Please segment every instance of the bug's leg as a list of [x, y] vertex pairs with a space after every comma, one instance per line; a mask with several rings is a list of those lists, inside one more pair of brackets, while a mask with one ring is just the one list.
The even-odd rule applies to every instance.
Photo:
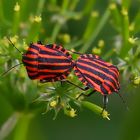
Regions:
[[43, 83], [49, 82], [47, 81], [48, 80], [42, 79], [38, 82]]
[[108, 96], [107, 95], [103, 95], [103, 109], [101, 115], [104, 111], [105, 109], [106, 111], [108, 100]]
[[73, 83], [68, 80], [62, 80], [61, 83], [64, 82], [66, 82], [80, 89], [84, 91], [86, 91], [88, 87], [84, 88], [81, 87]]
[[[89, 94], [87, 94], [82, 93], [75, 99], [79, 99], [81, 96], [85, 96], [88, 97], [92, 95], [92, 94], [96, 92], [96, 90], [91, 91]], [[85, 89], [85, 91], [89, 89], [87, 86]]]

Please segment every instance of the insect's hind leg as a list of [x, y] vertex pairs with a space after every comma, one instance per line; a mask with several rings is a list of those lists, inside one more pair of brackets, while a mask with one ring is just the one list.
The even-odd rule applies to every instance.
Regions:
[[108, 96], [107, 95], [103, 95], [103, 109], [101, 114], [104, 114], [102, 113], [106, 110], [108, 101]]
[[[88, 87], [84, 88], [81, 87], [68, 80], [64, 79], [66, 80], [61, 80], [61, 84], [64, 82], [66, 82], [80, 89], [81, 90], [86, 91], [86, 90], [90, 89]], [[87, 89], [87, 88], [88, 88], [88, 89]]]
[[[97, 91], [95, 90], [92, 91], [88, 94], [81, 93], [76, 99], [78, 99], [82, 96], [88, 97], [95, 93]], [[85, 91], [89, 89], [87, 86], [85, 89]]]

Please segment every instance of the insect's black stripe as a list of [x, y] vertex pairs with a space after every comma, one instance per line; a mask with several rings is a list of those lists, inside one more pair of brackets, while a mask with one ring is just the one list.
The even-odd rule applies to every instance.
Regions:
[[38, 68], [38, 65], [32, 64], [25, 62], [24, 61], [24, 65], [27, 66], [31, 67], [32, 68]]
[[36, 55], [35, 54], [35, 58], [25, 57], [23, 58], [23, 62], [24, 60], [31, 61], [37, 61], [38, 59]]
[[32, 75], [32, 76], [28, 74], [28, 75], [30, 79], [34, 79], [38, 78], [38, 74]]
[[40, 77], [42, 75], [43, 76], [47, 75], [56, 74], [56, 76], [61, 76], [63, 74], [60, 72], [56, 72], [50, 71], [52, 72], [39, 72]]
[[64, 55], [60, 52], [51, 52], [44, 50], [40, 50], [39, 54], [40, 53], [41, 54], [45, 54], [53, 56], [59, 56]]
[[104, 60], [100, 59], [94, 59], [95, 62], [100, 64], [101, 65], [102, 65], [108, 68], [112, 66], [113, 65], [108, 66]]
[[44, 46], [47, 48], [53, 49], [51, 48], [53, 48], [53, 44], [48, 44]]
[[30, 50], [26, 53], [26, 55], [29, 54], [34, 55], [38, 55], [38, 54]]
[[[100, 85], [103, 83], [97, 79], [96, 78], [89, 75], [85, 73], [84, 76], [87, 77], [92, 80], [95, 84]], [[90, 83], [90, 82], [89, 81], [89, 83]], [[92, 83], [91, 82], [91, 84], [92, 84]]]
[[[88, 62], [80, 59], [77, 61], [91, 66], [103, 71], [104, 72], [112, 76], [116, 79], [117, 79], [117, 77], [114, 73], [110, 71], [106, 68], [100, 66], [96, 64], [94, 64], [90, 62]], [[92, 61], [93, 61], [93, 60], [92, 59]]]
[[105, 79], [111, 82], [112, 83], [114, 84], [112, 85], [116, 85], [116, 83], [111, 77], [107, 78], [109, 77], [104, 74], [99, 72], [94, 69], [92, 69], [88, 67], [83, 66], [78, 63], [77, 66], [78, 68], [82, 69], [85, 73], [84, 74], [87, 72], [85, 71], [90, 72], [94, 74], [104, 80]]
[[110, 91], [114, 92], [114, 88], [107, 83], [105, 82], [104, 84], [110, 88]]
[[55, 63], [71, 63], [71, 61], [67, 59], [61, 59], [51, 58], [47, 58], [39, 57], [38, 60], [38, 62], [42, 62]]
[[29, 49], [32, 48], [38, 51], [41, 49], [36, 45], [32, 44], [33, 45], [30, 45]]
[[108, 92], [104, 87], [102, 84], [100, 88], [102, 93], [107, 95], [108, 93]]
[[39, 63], [38, 68], [43, 70], [47, 69], [52, 70], [57, 70], [70, 69], [71, 67], [71, 65], [59, 66], [45, 65], [40, 65]]

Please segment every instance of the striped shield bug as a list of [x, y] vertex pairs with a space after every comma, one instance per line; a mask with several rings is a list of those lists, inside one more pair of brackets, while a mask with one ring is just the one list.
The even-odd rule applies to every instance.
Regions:
[[[74, 68], [75, 72], [75, 73], [78, 77], [81, 82], [88, 88], [92, 88], [94, 89], [91, 94], [94, 92], [98, 91], [99, 92], [103, 95], [104, 108], [105, 110], [106, 106], [108, 100], [107, 95], [113, 93], [111, 92], [115, 92], [119, 94], [122, 99], [123, 99], [121, 95], [118, 92], [120, 88], [119, 79], [119, 72], [117, 67], [107, 62], [106, 62], [99, 57], [100, 56], [89, 54], [82, 54], [84, 55], [80, 55], [80, 57], [76, 60]], [[124, 103], [124, 100], [123, 101]]]
[[31, 80], [38, 80], [42, 83], [49, 82], [60, 81], [64, 80], [72, 84], [72, 83], [67, 80], [65, 80], [68, 75], [74, 66], [74, 64], [71, 56], [66, 49], [65, 49], [60, 45], [52, 44], [44, 45], [39, 41], [36, 43], [31, 43], [28, 49], [24, 54], [19, 50], [15, 46], [9, 38], [7, 36], [7, 38], [14, 48], [15, 47], [22, 55], [22, 63], [20, 63], [14, 66], [7, 71], [2, 74], [1, 76], [5, 75], [8, 72], [12, 69], [19, 65], [24, 64], [25, 67], [28, 75]]
[[54, 44], [43, 45], [41, 42], [37, 42], [39, 43], [30, 44], [30, 46], [25, 54], [23, 54], [22, 61], [26, 68], [29, 78], [33, 80], [36, 79], [40, 80], [40, 82], [49, 82], [60, 81], [66, 78], [72, 69], [73, 67], [73, 62], [71, 56], [68, 52], [68, 51], [63, 48], [62, 46]]

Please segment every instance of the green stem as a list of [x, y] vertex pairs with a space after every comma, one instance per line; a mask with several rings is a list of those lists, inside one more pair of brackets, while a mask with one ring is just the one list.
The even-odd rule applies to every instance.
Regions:
[[[56, 38], [60, 31], [63, 24], [58, 22], [55, 24], [55, 26], [53, 30], [51, 40], [52, 38], [52, 42], [55, 42]], [[60, 14], [63, 15], [64, 15], [66, 10], [68, 9], [69, 1], [70, 0], [63, 0], [63, 2], [61, 8]]]
[[3, 2], [4, 1], [0, 0], [0, 18], [1, 24], [9, 26], [11, 25], [9, 21], [6, 20], [4, 16], [4, 12], [3, 8], [4, 8]]
[[91, 103], [87, 101], [81, 101], [81, 105], [86, 108], [92, 111], [98, 115], [100, 115], [104, 118], [110, 120], [108, 116], [109, 116], [108, 112], [99, 106], [95, 104]]
[[123, 14], [122, 21], [122, 32], [123, 42], [122, 47], [120, 53], [120, 57], [123, 58], [127, 55], [128, 52], [131, 48], [131, 46], [129, 42], [128, 43], [129, 35], [129, 18], [127, 12], [127, 11], [125, 8], [124, 11], [121, 13]]
[[95, 40], [98, 35], [103, 28], [106, 23], [107, 22], [110, 15], [110, 11], [111, 10], [107, 9], [104, 14], [101, 18], [101, 21], [100, 19], [99, 24], [96, 28], [96, 29], [88, 40], [81, 49], [81, 53], [82, 51], [83, 53], [87, 51], [91, 45]]
[[85, 8], [83, 10], [83, 14], [88, 14], [93, 8], [96, 1], [94, 0], [88, 0], [88, 2], [86, 2]]
[[15, 132], [14, 135], [14, 136], [13, 140], [26, 140], [27, 138], [27, 133], [29, 126], [31, 119], [32, 121], [33, 115], [31, 114], [21, 114], [21, 115], [18, 122], [14, 132]]
[[39, 0], [37, 9], [36, 14], [39, 15], [42, 13], [45, 1], [46, 0]]

